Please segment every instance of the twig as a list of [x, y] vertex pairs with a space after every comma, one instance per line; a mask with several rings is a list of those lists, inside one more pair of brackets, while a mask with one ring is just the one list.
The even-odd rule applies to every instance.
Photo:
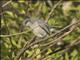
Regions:
[[7, 35], [0, 35], [0, 37], [10, 37], [18, 35], [25, 34], [31, 31], [31, 30], [27, 31], [26, 31], [18, 33]]
[[[47, 46], [51, 44], [53, 44], [54, 41], [59, 38], [59, 40], [63, 40], [61, 38], [65, 37], [67, 35], [73, 31], [78, 25], [79, 24], [72, 26], [69, 30], [69, 31], [63, 34], [62, 37], [58, 38], [60, 37], [53, 39], [55, 40], [47, 43], [48, 44], [40, 45], [41, 46]], [[72, 23], [71, 22], [71, 24], [72, 24]], [[58, 41], [57, 40], [57, 42], [58, 42]]]
[[2, 7], [4, 7], [13, 1], [10, 1], [12, 0], [9, 1], [2, 5]]
[[34, 37], [30, 40], [28, 41], [30, 42], [26, 42], [24, 46], [17, 54], [14, 60], [19, 60], [19, 59], [21, 56], [26, 50], [29, 46], [34, 39], [35, 41], [36, 36], [32, 36]]
[[[80, 44], [80, 35], [79, 37], [69, 44], [70, 45], [65, 46], [65, 48], [57, 52], [53, 52], [53, 54], [56, 53], [60, 53], [58, 52], [62, 51], [61, 54], [61, 55], [68, 51], [70, 48], [71, 50], [71, 46], [72, 48], [75, 44], [76, 45]], [[48, 55], [46, 55], [46, 57], [43, 56], [42, 58], [45, 59], [47, 57], [48, 57], [49, 54], [50, 55], [49, 53]]]
[[[9, 34], [11, 34], [10, 29], [8, 26], [7, 21], [5, 20], [3, 20], [3, 22], [6, 28], [5, 31]], [[14, 50], [13, 48], [15, 47], [12, 41], [12, 37], [9, 37], [9, 40], [12, 47], [10, 48], [11, 52], [10, 53], [12, 52], [13, 54]], [[3, 19], [3, 16], [2, 17]], [[12, 58], [12, 57], [11, 56], [11, 58]]]
[[[63, 54], [69, 50], [70, 49], [72, 49], [70, 48], [76, 45], [80, 44], [80, 36], [77, 38], [72, 42], [68, 45], [66, 46], [65, 47], [62, 51], [63, 51], [62, 54]], [[58, 52], [57, 51], [57, 53], [58, 53]]]
[[[67, 33], [62, 35], [62, 36], [59, 37], [60, 37], [54, 40], [54, 41], [50, 42], [53, 43], [52, 45], [50, 45], [45, 49], [41, 53], [44, 52], [45, 50], [57, 43], [59, 40], [68, 34], [69, 34], [70, 32]], [[37, 56], [38, 54], [34, 56], [32, 59]], [[70, 24], [70, 25], [73, 25], [73, 24]], [[72, 30], [71, 31], [72, 31]], [[33, 45], [33, 44], [32, 44]], [[40, 54], [40, 53], [39, 54]]]
[[31, 46], [35, 44], [46, 40], [52, 37], [65, 30], [73, 26], [74, 25], [78, 24], [79, 22], [80, 24], [80, 21], [78, 21], [73, 24], [71, 24], [67, 26], [59, 31], [51, 35], [50, 36], [43, 39], [37, 40], [33, 43], [29, 46]]
[[19, 58], [19, 55], [20, 57], [23, 52], [24, 51], [25, 53], [25, 50], [32, 46], [33, 46], [33, 45], [46, 40], [50, 38], [63, 31], [67, 29], [68, 28], [73, 27], [71, 26], [78, 24], [76, 23], [80, 23], [80, 21], [78, 21], [73, 24], [71, 24], [62, 29], [54, 34], [53, 34], [50, 36], [43, 39], [37, 40], [27, 46], [22, 50], [21, 51], [17, 56], [15, 59], [16, 60], [20, 59]]
[[[48, 45], [50, 46], [48, 46], [44, 49], [41, 51], [41, 53], [48, 49], [49, 48], [54, 45], [59, 41], [62, 40], [60, 39], [72, 32], [76, 26], [71, 26], [73, 27], [69, 29], [71, 30], [65, 33], [59, 37], [50, 42], [46, 44], [44, 44], [44, 46]], [[40, 54], [40, 53], [34, 56], [35, 57]], [[72, 23], [71, 21], [71, 23], [70, 26]], [[43, 45], [42, 44], [42, 46], [43, 46]], [[43, 57], [42, 58], [43, 60]]]
[[63, 0], [60, 0], [58, 3], [53, 6], [50, 12], [47, 17], [45, 22], [49, 22], [48, 21], [51, 15], [55, 9], [62, 1]]

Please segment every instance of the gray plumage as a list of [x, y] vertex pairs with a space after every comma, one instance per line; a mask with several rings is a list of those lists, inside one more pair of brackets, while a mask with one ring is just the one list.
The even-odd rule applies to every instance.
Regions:
[[45, 35], [49, 35], [50, 34], [50, 30], [48, 24], [43, 20], [38, 18], [34, 18], [32, 19], [28, 18], [23, 21], [23, 25], [29, 26], [30, 28], [31, 30], [32, 28], [32, 32], [38, 37], [42, 37], [40, 38], [47, 36]]

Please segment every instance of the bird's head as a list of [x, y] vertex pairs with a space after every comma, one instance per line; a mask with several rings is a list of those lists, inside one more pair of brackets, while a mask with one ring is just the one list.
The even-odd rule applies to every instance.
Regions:
[[30, 26], [32, 23], [30, 18], [26, 18], [23, 22], [23, 24], [22, 22], [23, 26]]

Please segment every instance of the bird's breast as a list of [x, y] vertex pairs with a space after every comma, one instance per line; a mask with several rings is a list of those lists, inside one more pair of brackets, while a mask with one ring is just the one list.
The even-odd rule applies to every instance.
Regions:
[[39, 27], [35, 27], [37, 28], [33, 29], [33, 33], [37, 36], [39, 37], [43, 37], [47, 35], [47, 33], [41, 28]]

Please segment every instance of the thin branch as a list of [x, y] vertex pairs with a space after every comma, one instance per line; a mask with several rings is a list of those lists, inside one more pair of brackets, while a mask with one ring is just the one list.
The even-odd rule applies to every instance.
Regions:
[[[71, 30], [65, 33], [59, 37], [50, 42], [46, 44], [44, 44], [45, 47], [47, 44], [47, 47], [40, 52], [39, 54], [35, 55], [32, 59], [40, 54], [41, 53], [48, 49], [49, 48], [54, 45], [59, 41], [62, 40], [60, 39], [72, 32], [76, 26], [74, 25], [75, 26], [71, 26], [73, 27], [69, 29]], [[70, 25], [71, 25], [73, 21], [72, 21]], [[42, 46], [43, 46], [44, 45], [42, 45]], [[48, 46], [48, 45], [49, 45], [50, 46]], [[43, 57], [42, 58], [43, 60]]]
[[[80, 36], [68, 45], [61, 49], [53, 52], [54, 53], [52, 54], [57, 53], [61, 51], [63, 51], [62, 54], [66, 52], [72, 47], [75, 45], [76, 45], [80, 44]], [[52, 46], [54, 45], [49, 45], [49, 47], [47, 49]], [[44, 56], [43, 56], [42, 59], [46, 57]], [[49, 54], [50, 55], [53, 53]], [[47, 54], [47, 56], [48, 56], [48, 55]]]
[[2, 5], [2, 7], [4, 7], [8, 5], [8, 4], [12, 2], [11, 0]]
[[[72, 42], [68, 45], [66, 46], [65, 47], [62, 51], [62, 55], [63, 54], [69, 50], [70, 48], [71, 50], [71, 47], [75, 46], [79, 44], [80, 44], [80, 36], [77, 38]], [[57, 51], [57, 53], [58, 53], [58, 52]]]
[[59, 2], [53, 6], [50, 12], [47, 17], [45, 22], [49, 22], [48, 21], [51, 15], [54, 11], [57, 6], [63, 1], [61, 0]]
[[53, 37], [59, 33], [73, 26], [74, 25], [78, 24], [79, 22], [80, 24], [80, 20], [78, 21], [73, 24], [71, 24], [67, 26], [59, 31], [51, 35], [50, 36], [43, 39], [37, 40], [30, 45], [31, 46], [35, 44], [46, 40]]
[[36, 36], [33, 36], [33, 38], [27, 42], [26, 42], [24, 46], [17, 54], [14, 60], [19, 60], [19, 59], [23, 53], [27, 50], [28, 46], [32, 43], [31, 42], [35, 40]]
[[[67, 35], [73, 31], [78, 25], [79, 24], [75, 25], [68, 29], [70, 30], [66, 32], [62, 35], [63, 36], [59, 38], [58, 36], [59, 40], [63, 40], [61, 38], [65, 37]], [[52, 43], [53, 44], [52, 40], [51, 42], [46, 43], [48, 44], [39, 45], [42, 47], [43, 46], [47, 46], [51, 44]], [[77, 21], [74, 22], [74, 18], [71, 23], [70, 24], [76, 23], [75, 22]], [[56, 40], [58, 38], [53, 39]]]
[[18, 35], [25, 34], [31, 31], [30, 29], [29, 31], [25, 31], [18, 33], [7, 35], [0, 35], [0, 37], [10, 37]]
[[[46, 38], [43, 39], [37, 40], [32, 43], [24, 48], [24, 53], [26, 49], [27, 49], [35, 44], [39, 43], [40, 42], [44, 41], [69, 28], [72, 27], [72, 26], [77, 24], [80, 23], [80, 21], [75, 22], [74, 24], [71, 24], [67, 26], [54, 34], [53, 34], [50, 36]], [[58, 39], [56, 41], [53, 42], [57, 42]], [[19, 54], [21, 56], [22, 53]], [[17, 60], [20, 58], [18, 57]], [[61, 38], [61, 37], [60, 37]], [[18, 55], [17, 55], [18, 56]], [[16, 60], [16, 59], [15, 60]]]
[[[65, 48], [60, 50], [61, 51], [53, 52], [53, 54], [56, 53], [60, 53], [58, 52], [62, 51], [61, 54], [63, 54], [69, 50], [70, 48], [71, 50], [71, 46], [72, 48], [75, 44], [76, 45], [80, 44], [80, 35], [79, 37], [74, 40], [74, 41], [69, 44], [70, 45], [65, 46]], [[48, 55], [42, 57], [42, 59], [45, 59], [47, 57], [49, 57], [47, 56], [52, 54], [48, 54]]]

